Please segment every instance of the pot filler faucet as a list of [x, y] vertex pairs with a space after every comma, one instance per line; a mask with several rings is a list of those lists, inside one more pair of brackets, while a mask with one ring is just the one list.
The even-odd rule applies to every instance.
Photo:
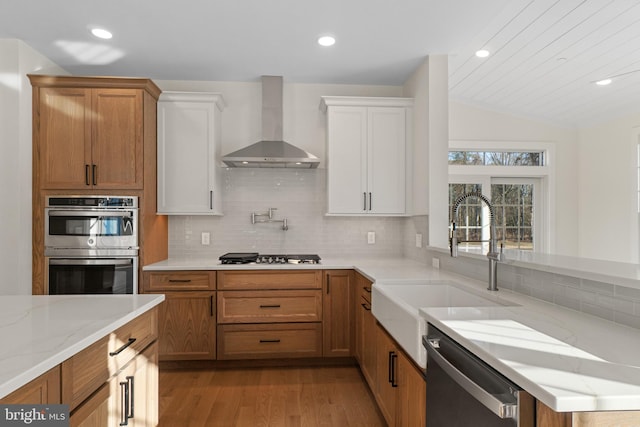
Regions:
[[497, 248], [497, 243], [494, 208], [486, 197], [478, 193], [465, 193], [456, 200], [452, 208], [452, 219], [450, 235], [450, 251], [452, 257], [458, 257], [458, 244], [461, 242], [470, 242], [467, 240], [458, 240], [456, 233], [456, 224], [455, 222], [460, 204], [468, 198], [475, 198], [485, 203], [489, 209], [490, 215], [490, 228], [489, 249], [486, 256], [489, 260], [489, 285], [487, 289], [491, 291], [497, 291], [497, 263], [504, 260], [503, 247], [502, 243], [499, 252]]

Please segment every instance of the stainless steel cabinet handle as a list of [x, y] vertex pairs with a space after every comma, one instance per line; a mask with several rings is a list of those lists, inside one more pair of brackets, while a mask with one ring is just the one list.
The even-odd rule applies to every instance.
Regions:
[[86, 209], [81, 210], [83, 211], [49, 209], [47, 215], [50, 217], [94, 217], [98, 218], [107, 217], [117, 217], [128, 218], [133, 217], [133, 211], [127, 210], [108, 210]]
[[109, 353], [109, 356], [115, 356], [119, 354], [134, 343], [136, 340], [136, 338], [129, 338], [127, 343], [125, 343], [125, 344], [115, 351]]
[[517, 404], [501, 401], [467, 377], [449, 362], [446, 358], [442, 356], [438, 350], [439, 346], [438, 339], [425, 339], [427, 352], [438, 365], [457, 383], [477, 400], [499, 417], [504, 419], [509, 418], [515, 418], [517, 415]]
[[135, 396], [134, 387], [134, 377], [132, 376], [127, 376], [126, 379], [128, 383], [129, 393], [129, 407], [127, 413], [127, 419], [132, 418], [134, 418], [134, 401]]
[[49, 258], [49, 265], [72, 265], [70, 266], [79, 265], [113, 265], [117, 266], [128, 265], [132, 265], [131, 259], [67, 259]]
[[120, 426], [124, 426], [128, 425], [128, 417], [129, 407], [128, 409], [129, 401], [129, 395], [128, 382], [126, 381], [124, 382], [120, 382], [119, 384], [121, 388], [121, 418], [120, 416], [121, 421], [119, 424]]

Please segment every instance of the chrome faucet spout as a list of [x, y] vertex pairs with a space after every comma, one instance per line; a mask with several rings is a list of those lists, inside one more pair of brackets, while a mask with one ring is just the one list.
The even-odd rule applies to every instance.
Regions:
[[487, 253], [487, 257], [489, 261], [489, 283], [488, 290], [494, 291], [498, 291], [497, 282], [497, 263], [504, 260], [503, 245], [500, 246], [500, 250], [498, 250], [494, 208], [489, 199], [479, 193], [472, 192], [461, 195], [455, 202], [452, 207], [451, 217], [452, 219], [450, 235], [450, 252], [452, 257], [458, 257], [458, 244], [465, 240], [459, 240], [456, 235], [456, 225], [455, 220], [457, 216], [459, 208], [462, 202], [468, 198], [475, 198], [481, 201], [488, 207], [490, 215], [489, 234], [489, 249]]

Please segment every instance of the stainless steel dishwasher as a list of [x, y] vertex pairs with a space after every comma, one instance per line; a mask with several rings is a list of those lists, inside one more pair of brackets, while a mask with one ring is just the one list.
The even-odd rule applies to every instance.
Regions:
[[426, 427], [500, 427], [504, 426], [515, 427], [530, 427], [534, 425], [534, 399], [526, 392], [503, 376], [430, 323], [427, 336], [423, 336], [423, 344], [427, 350]]

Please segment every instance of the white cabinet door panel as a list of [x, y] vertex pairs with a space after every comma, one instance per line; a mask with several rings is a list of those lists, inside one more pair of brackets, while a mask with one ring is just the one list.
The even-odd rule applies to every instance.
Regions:
[[369, 205], [370, 213], [383, 214], [402, 214], [406, 212], [405, 196], [406, 180], [406, 108], [383, 108], [368, 108], [368, 133], [369, 139], [368, 162], [368, 179], [370, 196]]
[[367, 108], [335, 107], [330, 110], [328, 114], [327, 178], [328, 182], [328, 213], [366, 213], [365, 201], [367, 173], [366, 159], [367, 141]]
[[221, 209], [220, 175], [221, 169], [218, 164], [220, 156], [219, 138], [220, 134], [220, 110], [219, 95], [203, 93], [178, 93], [171, 92], [162, 94], [158, 106], [158, 213], [169, 214], [201, 214], [218, 215], [222, 214]]

